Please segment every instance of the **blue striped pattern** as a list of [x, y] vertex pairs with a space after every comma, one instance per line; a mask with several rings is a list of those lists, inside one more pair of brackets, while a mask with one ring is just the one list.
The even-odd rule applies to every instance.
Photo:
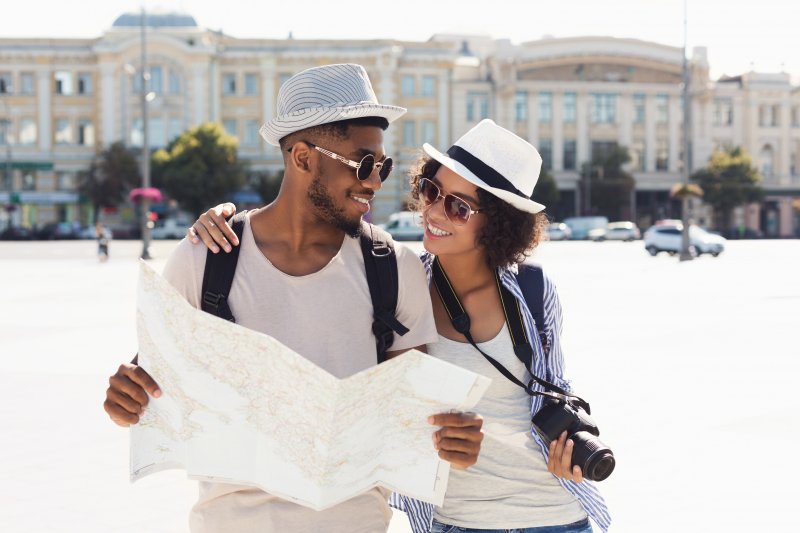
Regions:
[[[564, 360], [561, 343], [563, 319], [561, 304], [554, 283], [545, 274], [544, 279], [544, 301], [545, 331], [551, 347], [549, 357], [545, 359], [540, 341], [533, 343], [534, 356], [533, 373], [571, 392], [570, 382], [564, 378]], [[606, 504], [594, 482], [585, 480], [581, 484], [558, 478], [561, 485], [577, 499], [589, 516], [602, 531], [606, 531], [610, 528], [611, 518]], [[398, 494], [394, 492], [389, 501], [392, 506], [407, 513], [413, 533], [429, 533], [433, 514], [433, 505]], [[516, 278], [517, 266], [513, 265], [508, 268], [501, 269], [501, 282], [517, 299], [523, 311], [523, 316], [529, 339], [539, 339], [532, 316], [523, 296]], [[547, 462], [549, 455], [549, 448], [533, 428], [531, 433]], [[423, 251], [421, 258], [427, 272], [429, 283], [431, 278], [431, 267], [434, 256]], [[543, 400], [541, 396], [533, 396], [532, 401], [532, 415], [541, 408]], [[542, 390], [541, 386], [536, 385], [537, 390]]]

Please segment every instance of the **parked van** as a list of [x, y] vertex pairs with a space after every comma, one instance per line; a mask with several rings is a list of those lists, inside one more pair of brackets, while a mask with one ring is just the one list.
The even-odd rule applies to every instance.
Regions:
[[571, 239], [576, 240], [584, 240], [589, 238], [589, 232], [593, 230], [607, 230], [609, 222], [608, 218], [604, 216], [585, 216], [581, 217], [568, 217], [563, 222], [571, 229]]

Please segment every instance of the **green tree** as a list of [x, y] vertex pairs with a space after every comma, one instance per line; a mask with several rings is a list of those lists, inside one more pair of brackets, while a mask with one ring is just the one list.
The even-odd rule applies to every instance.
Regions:
[[542, 204], [552, 212], [559, 203], [560, 193], [555, 180], [550, 172], [542, 168], [531, 198], [535, 201]]
[[727, 229], [731, 227], [731, 214], [734, 208], [748, 203], [761, 201], [763, 197], [763, 191], [760, 185], [762, 177], [758, 171], [753, 165], [751, 157], [741, 147], [735, 147], [726, 150], [716, 151], [711, 156], [707, 165], [693, 174], [690, 178], [700, 186], [704, 194], [704, 201], [715, 210], [715, 219], [721, 221], [724, 227], [719, 229]]
[[120, 142], [116, 142], [98, 154], [94, 159], [87, 170], [81, 173], [79, 178], [80, 182], [79, 188], [81, 193], [91, 201], [94, 208], [95, 222], [101, 207], [115, 207], [124, 201], [129, 191], [141, 183], [140, 169], [136, 154], [127, 148]]
[[587, 195], [590, 207], [590, 213], [606, 216], [612, 220], [617, 219], [622, 219], [624, 214], [623, 208], [630, 208], [631, 193], [635, 186], [635, 180], [632, 175], [627, 172], [622, 167], [632, 160], [627, 148], [615, 144], [601, 149], [595, 150], [590, 163], [583, 163], [581, 172], [583, 184], [583, 193]]
[[153, 172], [154, 184], [162, 188], [185, 209], [195, 214], [199, 214], [210, 206], [225, 200], [230, 193], [239, 189], [244, 184], [245, 168], [238, 158], [238, 144], [236, 138], [226, 134], [218, 123], [205, 123], [182, 134], [171, 142], [166, 149], [158, 150], [153, 156]]

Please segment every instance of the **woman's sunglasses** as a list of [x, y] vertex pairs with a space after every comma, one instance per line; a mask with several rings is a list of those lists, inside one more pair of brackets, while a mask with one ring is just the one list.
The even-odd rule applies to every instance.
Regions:
[[448, 194], [442, 195], [441, 190], [434, 182], [426, 178], [422, 178], [419, 182], [418, 187], [419, 196], [422, 200], [425, 206], [428, 207], [436, 203], [439, 199], [443, 199], [444, 212], [446, 217], [454, 224], [459, 225], [463, 225], [467, 223], [471, 215], [477, 213], [481, 213], [480, 209], [472, 209], [466, 201], [452, 194]]
[[393, 168], [393, 160], [389, 156], [380, 162], [376, 162], [375, 156], [371, 154], [366, 155], [358, 162], [346, 158], [340, 155], [315, 145], [311, 142], [303, 141], [316, 150], [329, 157], [337, 160], [355, 169], [356, 169], [356, 176], [360, 182], [369, 178], [375, 168], [377, 169], [381, 182], [387, 179]]

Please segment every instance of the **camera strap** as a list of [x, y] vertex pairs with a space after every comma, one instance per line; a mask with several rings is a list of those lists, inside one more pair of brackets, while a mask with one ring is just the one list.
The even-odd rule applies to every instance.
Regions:
[[[470, 332], [471, 324], [470, 318], [460, 301], [437, 256], [432, 263], [433, 283], [444, 305], [454, 329], [464, 336], [475, 349], [496, 369], [511, 382], [521, 387], [530, 395], [539, 395], [578, 405], [590, 415], [590, 406], [585, 400], [533, 374], [533, 350], [524, 326], [521, 308], [517, 299], [501, 282], [499, 273], [495, 270], [495, 278], [508, 329], [516, 355], [529, 371], [531, 378], [527, 385], [522, 382], [500, 363], [477, 346]], [[534, 382], [544, 387], [546, 391], [533, 390]]]

